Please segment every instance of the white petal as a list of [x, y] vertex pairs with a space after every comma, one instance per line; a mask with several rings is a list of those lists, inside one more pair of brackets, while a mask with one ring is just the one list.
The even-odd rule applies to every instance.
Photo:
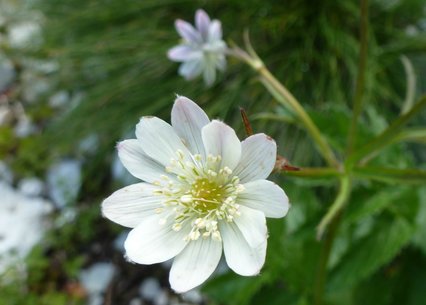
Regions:
[[221, 222], [219, 225], [224, 245], [224, 251], [227, 264], [234, 272], [244, 276], [251, 276], [259, 273], [265, 261], [267, 240], [266, 240], [261, 244], [254, 248], [250, 247], [243, 235], [236, 225], [232, 223]]
[[288, 198], [282, 188], [270, 181], [266, 180], [258, 180], [243, 184], [245, 189], [243, 192], [238, 195], [237, 202], [238, 204], [246, 206], [250, 208], [262, 211], [266, 217], [277, 218], [284, 217], [287, 213], [290, 206]]
[[197, 30], [199, 31], [204, 41], [207, 41], [208, 37], [209, 28], [210, 24], [210, 19], [206, 12], [204, 10], [200, 9], [199, 8], [196, 12], [195, 18], [195, 22]]
[[136, 136], [140, 142], [141, 141], [144, 152], [150, 157], [165, 166], [169, 165], [172, 158], [177, 159], [177, 151], [180, 150], [183, 154], [186, 160], [190, 160], [190, 154], [186, 147], [174, 130], [171, 125], [156, 117], [142, 117], [136, 128]]
[[203, 42], [202, 41], [200, 33], [190, 24], [187, 22], [179, 19], [175, 21], [175, 27], [177, 31], [180, 35], [183, 38], [188, 42], [199, 43]]
[[248, 243], [250, 247], [254, 248], [262, 244], [266, 241], [267, 237], [267, 232], [266, 219], [264, 213], [260, 211], [249, 208], [244, 206], [240, 206], [239, 210], [242, 214], [239, 216], [234, 218], [234, 221]]
[[226, 59], [224, 55], [222, 54], [218, 54], [215, 63], [215, 65], [218, 70], [223, 71], [226, 69]]
[[203, 67], [203, 63], [202, 59], [195, 59], [185, 62], [180, 66], [178, 71], [179, 75], [183, 76], [186, 80], [191, 80], [193, 79], [202, 73]]
[[219, 121], [214, 120], [202, 128], [202, 137], [205, 149], [207, 154], [211, 154], [214, 156], [220, 155], [222, 158], [221, 167], [227, 166], [232, 170], [237, 166], [240, 159], [241, 153], [241, 143], [238, 138], [233, 129], [227, 125]]
[[213, 272], [216, 268], [220, 260], [222, 252], [222, 243], [211, 239], [212, 238], [204, 239], [201, 238], [195, 241], [191, 241], [179, 255], [174, 259], [169, 278], [172, 289], [179, 293], [185, 292], [203, 283]]
[[209, 42], [212, 42], [223, 39], [222, 38], [222, 30], [221, 23], [217, 20], [213, 20], [210, 25], [209, 30]]
[[242, 183], [267, 178], [273, 169], [276, 161], [276, 142], [265, 134], [257, 134], [249, 137], [241, 143], [242, 147], [241, 160], [234, 172], [239, 178]]
[[211, 86], [214, 82], [216, 77], [215, 62], [214, 62], [211, 60], [207, 61], [206, 61], [204, 66], [203, 75], [204, 82], [205, 82], [207, 86]]
[[186, 45], [179, 45], [174, 47], [168, 51], [168, 58], [171, 60], [180, 62], [181, 61], [187, 61], [199, 58], [201, 57], [201, 53], [199, 51], [195, 50], [191, 47]]
[[120, 142], [117, 146], [118, 154], [120, 159], [125, 168], [134, 176], [140, 179], [151, 183], [159, 180], [161, 175], [167, 175], [164, 166], [160, 164], [156, 161], [149, 157], [143, 150], [141, 141], [135, 139], [131, 139]]
[[129, 233], [124, 245], [127, 257], [132, 261], [141, 264], [152, 264], [162, 262], [171, 259], [181, 252], [185, 247], [187, 243], [184, 239], [190, 230], [190, 226], [185, 226], [178, 232], [172, 230], [172, 216], [169, 216], [168, 220], [164, 225], [159, 223], [164, 214], [162, 213], [144, 219], [142, 223], [140, 224]]
[[182, 138], [192, 154], [200, 154], [205, 157], [204, 146], [202, 140], [201, 133], [201, 129], [211, 121], [203, 110], [195, 103], [186, 97], [181, 96], [176, 99], [171, 112], [171, 122], [174, 129], [178, 135]]
[[123, 188], [115, 192], [103, 201], [102, 206], [102, 212], [104, 216], [117, 223], [124, 226], [133, 228], [140, 224], [145, 218], [155, 214], [155, 209], [161, 207], [161, 197], [152, 194], [157, 187], [146, 183], [138, 183]]

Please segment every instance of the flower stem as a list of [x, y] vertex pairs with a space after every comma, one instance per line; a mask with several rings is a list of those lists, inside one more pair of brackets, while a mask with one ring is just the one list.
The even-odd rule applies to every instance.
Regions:
[[360, 167], [354, 167], [353, 172], [354, 176], [361, 178], [365, 178], [369, 180], [373, 180], [395, 184], [413, 184], [426, 185], [426, 170], [418, 169], [414, 168], [408, 169], [390, 168], [373, 166], [375, 167], [367, 166]]
[[332, 221], [340, 212], [344, 206], [349, 197], [351, 189], [351, 178], [349, 173], [347, 173], [341, 177], [340, 182], [340, 186], [339, 191], [335, 200], [321, 221], [317, 228], [317, 238], [320, 239], [325, 231], [327, 227]]
[[368, 0], [361, 0], [361, 8], [360, 15], [361, 13], [360, 36], [360, 46], [359, 53], [358, 72], [356, 82], [354, 98], [353, 105], [353, 111], [351, 123], [350, 128], [348, 135], [348, 141], [347, 152], [351, 153], [355, 144], [356, 140], [358, 125], [358, 120], [362, 110], [363, 99], [365, 84], [365, 75], [366, 69], [367, 55], [368, 47], [367, 49], [368, 35]]
[[313, 296], [314, 301], [313, 305], [321, 305], [323, 300], [324, 291], [327, 275], [327, 267], [331, 251], [335, 238], [341, 218], [339, 214], [338, 217], [334, 218], [331, 224], [330, 223], [330, 228], [325, 238], [321, 249], [314, 287]]
[[324, 178], [337, 177], [341, 175], [341, 172], [334, 168], [331, 168], [326, 167], [322, 168], [300, 168], [300, 170], [296, 171], [284, 171], [287, 176], [299, 177], [308, 178]]
[[324, 291], [327, 275], [327, 267], [331, 251], [338, 229], [341, 219], [341, 211], [350, 195], [351, 187], [351, 178], [349, 174], [347, 174], [340, 179], [340, 189], [334, 202], [324, 218], [323, 219], [318, 227], [317, 238], [320, 239], [327, 226], [329, 228], [327, 232], [321, 249], [314, 287], [313, 297], [314, 301], [313, 305], [321, 305], [323, 300]]
[[336, 168], [339, 164], [331, 148], [325, 140], [318, 128], [296, 98], [274, 77], [261, 61], [257, 63], [259, 64], [251, 66], [262, 76], [262, 81], [274, 96], [278, 96], [277, 101], [281, 103], [284, 107], [289, 108], [301, 119], [301, 123], [303, 124], [307, 131], [315, 142], [320, 152], [329, 165]]
[[254, 70], [260, 74], [262, 83], [264, 84], [266, 88], [277, 100], [281, 104], [286, 108], [294, 112], [306, 129], [316, 144], [320, 152], [330, 167], [338, 168], [340, 164], [331, 148], [315, 124], [296, 98], [278, 81], [266, 67], [259, 57], [254, 52], [253, 48], [249, 44], [250, 55], [246, 52], [238, 47], [228, 50], [228, 54], [236, 57], [242, 60], [251, 66]]
[[[298, 116], [301, 120], [304, 126], [313, 139], [317, 145], [319, 150], [329, 165], [333, 167], [338, 167], [338, 162], [331, 148], [325, 140], [318, 128], [295, 97], [276, 79], [264, 65], [263, 65], [257, 69], [257, 70], [265, 81], [271, 85], [277, 92], [281, 96], [286, 100], [288, 104], [291, 108]], [[287, 106], [286, 103], [281, 103], [285, 106]]]

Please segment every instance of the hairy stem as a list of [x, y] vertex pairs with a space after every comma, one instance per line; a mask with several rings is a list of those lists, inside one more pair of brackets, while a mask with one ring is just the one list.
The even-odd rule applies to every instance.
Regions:
[[250, 52], [250, 54], [237, 47], [228, 50], [228, 54], [236, 57], [250, 65], [254, 70], [260, 74], [261, 80], [266, 88], [274, 97], [281, 104], [286, 108], [293, 112], [298, 118], [309, 134], [314, 141], [319, 151], [330, 167], [338, 168], [340, 164], [331, 148], [317, 127], [300, 103], [272, 74], [256, 54], [250, 44], [247, 42]]
[[361, 0], [361, 13], [360, 36], [360, 48], [359, 53], [358, 72], [356, 82], [353, 104], [353, 111], [350, 128], [348, 136], [348, 140], [347, 151], [349, 153], [353, 150], [356, 140], [358, 128], [358, 120], [360, 115], [362, 111], [363, 97], [365, 89], [365, 75], [366, 69], [367, 55], [368, 47], [367, 49], [368, 37], [368, 0]]
[[321, 305], [323, 301], [324, 290], [327, 277], [327, 268], [331, 250], [335, 239], [340, 222], [341, 218], [339, 213], [338, 217], [334, 218], [330, 226], [329, 230], [324, 239], [320, 254], [318, 266], [315, 280], [313, 296], [314, 301], [313, 305]]
[[318, 128], [296, 98], [278, 81], [262, 63], [257, 66], [252, 66], [262, 76], [262, 81], [270, 91], [272, 91], [273, 95], [277, 95], [281, 98], [277, 99], [282, 105], [292, 110], [297, 115], [317, 146], [319, 151], [330, 166], [334, 167], [338, 167], [339, 163], [336, 158], [331, 148], [322, 135]]
[[351, 184], [351, 177], [347, 174], [341, 178], [339, 191], [335, 200], [324, 218], [323, 218], [318, 227], [317, 238], [320, 239], [324, 233], [326, 228], [328, 227], [321, 250], [314, 286], [314, 293], [313, 297], [314, 301], [313, 305], [321, 305], [323, 301], [324, 290], [327, 276], [327, 268], [331, 250], [337, 233], [341, 218], [342, 209], [350, 196]]
[[335, 200], [321, 221], [317, 228], [317, 238], [320, 239], [328, 226], [337, 216], [343, 208], [349, 197], [351, 189], [351, 179], [348, 173], [341, 177], [340, 182], [340, 186], [339, 191]]
[[308, 178], [324, 178], [337, 177], [341, 175], [341, 172], [334, 168], [322, 167], [318, 167], [320, 168], [301, 168], [297, 171], [284, 171], [287, 176], [299, 177]]

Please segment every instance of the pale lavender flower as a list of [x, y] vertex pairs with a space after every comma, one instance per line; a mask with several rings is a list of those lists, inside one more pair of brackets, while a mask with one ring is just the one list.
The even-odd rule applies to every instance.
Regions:
[[120, 160], [132, 175], [144, 181], [120, 189], [103, 201], [102, 208], [103, 214], [116, 223], [132, 228], [125, 242], [126, 255], [132, 261], [142, 264], [160, 263], [174, 258], [169, 277], [172, 288], [178, 292], [185, 292], [203, 283], [215, 271], [224, 250], [226, 262], [233, 271], [244, 276], [257, 275], [264, 263], [267, 243], [267, 230], [265, 217], [279, 218], [285, 216], [289, 208], [288, 198], [282, 189], [272, 182], [265, 180], [274, 168], [276, 157], [276, 142], [264, 134], [255, 134], [241, 142], [231, 127], [217, 120], [210, 121], [204, 111], [192, 101], [184, 97], [177, 97], [171, 115], [172, 126], [157, 117], [143, 117], [136, 127], [136, 138], [120, 142], [117, 147]]
[[181, 43], [168, 51], [168, 56], [171, 61], [182, 62], [178, 72], [182, 76], [189, 81], [202, 74], [205, 82], [209, 86], [213, 84], [216, 78], [216, 69], [223, 71], [226, 66], [225, 52], [227, 48], [226, 44], [222, 39], [222, 30], [220, 21], [216, 20], [211, 20], [204, 10], [198, 9], [195, 15], [195, 28], [188, 22], [181, 20], [176, 20], [175, 25], [176, 30], [183, 39]]

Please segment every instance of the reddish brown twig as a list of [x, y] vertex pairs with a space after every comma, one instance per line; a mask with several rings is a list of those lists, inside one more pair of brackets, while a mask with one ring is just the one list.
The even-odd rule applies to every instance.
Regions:
[[244, 108], [240, 107], [240, 111], [242, 118], [243, 123], [244, 125], [247, 136], [249, 136], [253, 135], [253, 131], [252, 127], [245, 110]]

